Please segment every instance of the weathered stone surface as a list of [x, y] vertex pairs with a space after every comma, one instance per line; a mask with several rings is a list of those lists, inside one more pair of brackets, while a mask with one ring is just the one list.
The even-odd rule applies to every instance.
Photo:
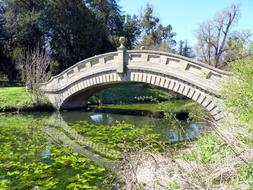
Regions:
[[41, 89], [57, 110], [75, 108], [81, 107], [85, 106], [87, 101], [90, 96], [99, 91], [119, 83], [130, 83], [137, 82], [146, 83], [161, 87], [176, 92], [192, 99], [206, 108], [216, 119], [220, 119], [222, 114], [220, 110], [222, 104], [217, 94], [220, 85], [219, 82], [223, 79], [230, 76], [230, 73], [223, 71], [202, 63], [197, 62], [191, 59], [177, 55], [163, 52], [144, 50], [132, 50], [128, 51], [124, 47], [120, 47], [117, 52], [113, 52], [96, 56], [79, 62], [58, 75], [53, 77], [47, 82], [41, 85]]

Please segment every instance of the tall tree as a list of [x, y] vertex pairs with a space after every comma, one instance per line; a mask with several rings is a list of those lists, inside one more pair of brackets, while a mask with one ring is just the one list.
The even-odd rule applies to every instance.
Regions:
[[5, 0], [3, 4], [4, 6], [4, 10], [3, 21], [4, 19], [3, 30], [5, 35], [4, 38], [4, 45], [2, 50], [4, 57], [3, 61], [4, 67], [3, 66], [4, 73], [8, 75], [9, 81], [19, 76], [16, 71], [15, 64], [21, 54], [22, 50], [35, 47], [37, 43], [43, 44], [44, 39], [44, 34], [41, 25], [40, 19], [40, 15], [43, 9], [44, 1], [36, 0]]
[[106, 35], [108, 38], [110, 44], [107, 44], [106, 49], [106, 51], [110, 51], [115, 50], [118, 44], [118, 38], [124, 34], [123, 24], [124, 26], [124, 18], [122, 18], [122, 13], [121, 13], [119, 5], [117, 4], [117, 0], [85, 0], [86, 4], [89, 9], [93, 11], [96, 19], [102, 22], [106, 30]]
[[15, 73], [15, 66], [11, 60], [10, 55], [9, 57], [10, 48], [8, 44], [9, 43], [9, 39], [7, 31], [4, 25], [5, 24], [5, 20], [4, 16], [6, 9], [6, 5], [4, 2], [0, 2], [0, 77], [7, 76], [8, 80], [11, 81], [15, 79], [16, 78]]
[[90, 8], [95, 14], [95, 16], [105, 24], [108, 34], [113, 35], [117, 35], [121, 32], [123, 31], [123, 27], [121, 17], [121, 13], [119, 5], [117, 4], [117, 0], [85, 0], [86, 3], [89, 9]]
[[154, 7], [149, 4], [148, 3], [143, 13], [141, 16], [141, 20], [143, 33], [140, 45], [145, 46], [145, 47], [151, 49], [149, 48], [159, 49], [159, 47], [166, 50], [171, 51], [173, 46], [176, 45], [176, 41], [172, 38], [177, 34], [174, 32], [172, 32], [173, 29], [171, 25], [163, 26], [160, 22], [159, 18], [154, 16]]
[[195, 56], [194, 54], [191, 45], [190, 47], [187, 40], [182, 41], [184, 40], [180, 40], [179, 42], [178, 49], [176, 53], [183, 56], [191, 58], [195, 57]]
[[7, 69], [13, 76], [14, 64], [13, 63], [17, 61], [22, 52], [35, 48], [39, 44], [40, 48], [45, 49], [55, 63], [55, 69], [53, 73], [55, 74], [65, 69], [78, 61], [97, 54], [115, 50], [118, 45], [118, 40], [120, 36], [126, 36], [128, 39], [126, 46], [130, 49], [136, 43], [140, 30], [139, 21], [137, 17], [122, 14], [116, 0], [42, 0], [5, 0], [0, 2], [0, 56], [0, 73]]
[[47, 30], [48, 42], [50, 46], [52, 58], [57, 61], [59, 64], [58, 70], [62, 70], [85, 58], [101, 53], [103, 45], [106, 40], [106, 36], [104, 28], [101, 22], [97, 21], [94, 14], [86, 7], [85, 3], [81, 0], [49, 0], [46, 6], [45, 16], [46, 20], [45, 22]]
[[132, 15], [123, 15], [122, 17], [121, 15], [122, 25], [123, 29], [116, 35], [109, 35], [110, 37], [110, 41], [114, 47], [119, 47], [120, 43], [119, 44], [119, 39], [122, 35], [123, 36], [127, 39], [125, 43], [126, 48], [128, 49], [132, 49], [138, 42], [139, 37], [142, 32], [141, 27], [140, 20], [136, 15], [130, 16]]
[[215, 67], [223, 67], [225, 64], [224, 54], [228, 51], [228, 40], [231, 35], [233, 26], [236, 22], [238, 18], [240, 13], [239, 6], [233, 3], [231, 6], [223, 10], [223, 11], [216, 15], [214, 19], [206, 21], [200, 25], [196, 32], [198, 43], [196, 47], [197, 53], [199, 57], [200, 61], [204, 62]]
[[125, 36], [127, 40], [126, 45], [127, 48], [132, 49], [135, 44], [136, 46], [136, 44], [141, 33], [141, 29], [140, 20], [136, 15], [131, 16], [129, 15], [124, 15], [124, 21], [125, 19], [123, 26], [123, 36]]
[[43, 29], [41, 23], [41, 16], [43, 12], [44, 8], [44, 1], [36, 0], [6, 0], [5, 24], [5, 26], [11, 38], [11, 42], [13, 46], [21, 48], [27, 47], [32, 48], [36, 47], [38, 43], [43, 44], [44, 38], [44, 34]]
[[252, 43], [251, 36], [252, 38], [252, 33], [248, 30], [241, 31], [243, 32], [236, 31], [232, 33], [228, 40], [228, 50], [225, 52], [224, 57], [225, 61], [228, 62], [233, 61], [236, 59], [241, 59], [253, 54], [252, 49], [253, 48], [249, 48]]

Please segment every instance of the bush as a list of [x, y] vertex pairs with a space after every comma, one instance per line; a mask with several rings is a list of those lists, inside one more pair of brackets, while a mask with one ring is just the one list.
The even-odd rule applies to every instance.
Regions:
[[225, 83], [225, 87], [222, 93], [221, 92], [227, 111], [228, 111], [234, 114], [235, 119], [240, 123], [246, 124], [245, 125], [245, 127], [248, 126], [252, 133], [253, 131], [253, 55], [242, 59], [238, 59], [234, 61], [229, 63], [230, 68], [234, 75], [233, 78], [235, 79], [231, 80], [230, 80]]

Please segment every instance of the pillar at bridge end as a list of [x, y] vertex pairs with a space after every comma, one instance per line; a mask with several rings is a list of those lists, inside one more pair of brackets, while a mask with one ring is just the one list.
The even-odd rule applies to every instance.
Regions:
[[117, 48], [118, 54], [117, 68], [117, 73], [123, 74], [125, 69], [125, 65], [126, 49], [124, 45], [125, 41], [126, 41], [125, 37], [120, 37], [119, 41], [121, 45], [119, 45], [121, 46]]

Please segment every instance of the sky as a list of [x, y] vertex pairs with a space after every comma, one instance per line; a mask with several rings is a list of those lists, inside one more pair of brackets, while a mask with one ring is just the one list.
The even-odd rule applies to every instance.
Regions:
[[137, 15], [146, 7], [144, 6], [148, 3], [154, 6], [155, 15], [159, 17], [162, 24], [165, 25], [171, 24], [173, 28], [173, 31], [177, 33], [177, 36], [174, 38], [178, 41], [187, 39], [192, 46], [196, 43], [196, 39], [193, 32], [197, 29], [199, 24], [209, 19], [211, 19], [219, 12], [233, 3], [239, 3], [241, 6], [241, 11], [240, 18], [238, 22], [234, 27], [234, 29], [239, 30], [243, 30], [247, 29], [253, 32], [253, 0], [119, 0], [119, 4], [122, 8], [123, 12], [131, 15], [135, 14]]

